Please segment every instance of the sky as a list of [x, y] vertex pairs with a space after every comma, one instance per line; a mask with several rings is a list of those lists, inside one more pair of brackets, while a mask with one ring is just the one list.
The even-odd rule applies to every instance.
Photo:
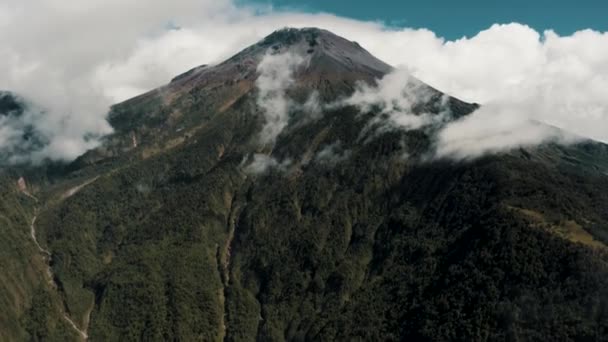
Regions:
[[524, 23], [539, 31], [551, 29], [560, 34], [571, 34], [579, 30], [590, 28], [603, 31], [608, 30], [608, 23], [606, 16], [608, 5], [605, 0], [509, 0], [463, 0], [457, 1], [435, 0], [379, 0], [371, 1], [327, 0], [253, 0], [240, 3], [255, 3], [270, 6], [277, 10], [294, 10], [311, 13], [325, 12], [366, 21], [380, 21], [394, 27], [428, 28], [442, 37], [452, 40], [465, 36], [470, 37], [496, 23], [506, 23], [515, 22]]
[[20, 143], [20, 129], [30, 123], [50, 142], [44, 149], [20, 159], [38, 162], [45, 159], [70, 160], [99, 144], [99, 137], [113, 132], [106, 119], [111, 105], [168, 83], [171, 78], [198, 65], [218, 63], [282, 27], [321, 27], [359, 43], [377, 57], [396, 67], [400, 73], [385, 81], [390, 93], [407, 79], [398, 75], [411, 75], [450, 95], [483, 105], [470, 122], [463, 123], [456, 129], [446, 131], [445, 137], [450, 141], [480, 134], [491, 142], [510, 142], [502, 146], [485, 150], [495, 151], [523, 144], [534, 144], [545, 141], [546, 135], [521, 123], [541, 122], [561, 128], [580, 136], [608, 142], [608, 33], [601, 15], [608, 12], [600, 1], [578, 1], [575, 5], [560, 1], [534, 1], [534, 7], [522, 1], [483, 2], [421, 1], [407, 2], [370, 1], [368, 6], [336, 1], [291, 4], [229, 0], [92, 0], [75, 2], [63, 0], [3, 0], [0, 5], [0, 90], [15, 91], [42, 110], [30, 111], [16, 122], [0, 118], [0, 152], [10, 150]]

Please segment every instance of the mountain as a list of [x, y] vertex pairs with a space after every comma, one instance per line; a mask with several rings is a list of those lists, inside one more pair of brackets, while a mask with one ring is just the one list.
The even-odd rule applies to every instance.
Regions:
[[[386, 114], [379, 106], [356, 106], [343, 101], [366, 85], [372, 87], [393, 70], [357, 44], [320, 29], [281, 29], [218, 65], [198, 67], [174, 78], [170, 84], [114, 106], [108, 118], [115, 130], [101, 145], [68, 164], [5, 168], [0, 173], [3, 192], [0, 197], [1, 269], [0, 339], [11, 340], [256, 340], [605, 340], [608, 332], [608, 146], [591, 141], [565, 146], [550, 143], [470, 160], [427, 159], [434, 146], [436, 130], [432, 127], [405, 130], [384, 126]], [[479, 105], [465, 103], [413, 79], [408, 83], [424, 95], [412, 104], [411, 112], [452, 120], [472, 113]], [[281, 129], [267, 141], [263, 134], [271, 123]], [[270, 116], [274, 108], [287, 109]]]

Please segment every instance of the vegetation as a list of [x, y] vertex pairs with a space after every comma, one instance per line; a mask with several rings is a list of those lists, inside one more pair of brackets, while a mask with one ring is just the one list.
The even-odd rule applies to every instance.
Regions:
[[5, 174], [0, 174], [0, 236], [0, 279], [0, 336], [0, 340], [5, 341], [31, 340], [38, 341], [55, 340], [59, 341], [72, 338], [72, 333], [66, 330], [59, 314], [54, 308], [52, 295], [46, 289], [46, 283], [44, 278], [45, 262], [30, 237], [30, 223], [34, 213], [34, 199], [21, 194], [17, 190], [16, 183], [12, 183]]

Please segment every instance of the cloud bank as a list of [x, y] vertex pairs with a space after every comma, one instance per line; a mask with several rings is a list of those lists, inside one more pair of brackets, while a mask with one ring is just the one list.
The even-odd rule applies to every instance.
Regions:
[[[464, 100], [477, 102], [497, 110], [484, 109], [475, 115], [480, 121], [474, 124], [461, 123], [460, 130], [471, 130], [471, 137], [485, 130], [484, 122], [492, 127], [494, 115], [508, 115], [516, 110], [521, 122], [543, 122], [583, 136], [608, 142], [608, 97], [604, 95], [608, 86], [608, 34], [585, 29], [568, 36], [560, 36], [551, 31], [538, 32], [522, 24], [495, 25], [472, 36], [449, 42], [426, 29], [394, 29], [377, 22], [364, 22], [327, 14], [309, 14], [293, 12], [276, 12], [267, 8], [240, 6], [228, 0], [178, 0], [174, 1], [96, 0], [76, 3], [57, 0], [5, 0], [0, 6], [0, 86], [0, 90], [13, 90], [46, 110], [44, 115], [28, 122], [48, 137], [49, 145], [34, 158], [71, 159], [98, 143], [94, 138], [112, 131], [105, 120], [108, 106], [168, 82], [172, 77], [197, 65], [216, 63], [281, 27], [321, 27], [358, 42], [376, 56], [391, 64], [406, 67], [413, 75], [434, 87]], [[445, 143], [458, 138], [454, 131], [445, 131]], [[534, 136], [537, 132], [525, 130]]]
[[457, 159], [469, 159], [492, 153], [504, 152], [519, 147], [529, 147], [549, 142], [568, 144], [579, 141], [581, 137], [538, 121], [530, 120], [529, 115], [529, 108], [509, 103], [509, 104], [493, 103], [482, 107], [468, 116], [456, 121], [450, 122], [439, 131], [435, 153], [434, 157]]

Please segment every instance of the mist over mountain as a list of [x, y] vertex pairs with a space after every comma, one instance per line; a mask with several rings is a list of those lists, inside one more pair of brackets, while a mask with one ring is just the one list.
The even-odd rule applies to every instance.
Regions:
[[24, 98], [10, 92], [0, 91], [0, 167], [17, 164], [28, 164], [32, 163], [34, 158], [39, 162], [45, 158], [38, 158], [33, 157], [49, 144], [48, 137], [38, 130], [33, 122], [44, 115], [44, 111], [27, 102]]
[[[86, 4], [80, 5], [44, 0], [5, 0], [0, 7], [0, 56], [4, 62], [0, 67], [0, 89], [11, 91], [42, 108], [45, 115], [36, 116], [30, 123], [49, 140], [46, 147], [32, 155], [20, 155], [19, 159], [38, 163], [44, 160], [70, 161], [88, 150], [99, 146], [101, 136], [112, 133], [106, 120], [109, 107], [164, 84], [177, 75], [202, 63], [216, 64], [281, 27], [322, 26], [341, 36], [357, 41], [376, 56], [391, 65], [400, 67], [434, 87], [468, 102], [477, 102], [496, 109], [480, 111], [470, 128], [478, 128], [476, 137], [483, 140], [485, 131], [493, 130], [492, 136], [507, 134], [507, 142], [522, 140], [514, 132], [529, 132], [524, 141], [538, 144], [538, 128], [524, 123], [530, 120], [542, 122], [599, 141], [608, 141], [607, 121], [608, 103], [604, 91], [608, 86], [608, 33], [588, 28], [569, 33], [528, 26], [524, 23], [489, 19], [476, 35], [447, 40], [442, 32], [426, 28], [399, 27], [378, 21], [361, 21], [325, 13], [303, 13], [299, 9], [279, 10], [232, 0], [176, 0], [170, 3], [159, 0], [144, 2], [91, 0]], [[506, 122], [511, 129], [506, 132], [483, 122]], [[138, 13], [137, 18], [116, 13]], [[455, 138], [458, 134], [446, 134], [445, 139]], [[489, 145], [484, 151], [494, 151]], [[586, 6], [577, 6], [576, 11]]]
[[[103, 340], [300, 340], [604, 340], [608, 329], [608, 146], [529, 118], [508, 120], [513, 107], [493, 121], [483, 114], [504, 108], [464, 102], [428, 85], [403, 68], [395, 68], [373, 56], [360, 44], [318, 28], [280, 29], [220, 63], [196, 67], [172, 78], [168, 84], [112, 106], [107, 118], [112, 131], [96, 140], [88, 151], [69, 162], [7, 164], [0, 169], [0, 252], [0, 290], [0, 339], [52, 341]], [[18, 128], [14, 139], [23, 139], [27, 128], [13, 124], [29, 111], [17, 95], [0, 94], [0, 127]]]

